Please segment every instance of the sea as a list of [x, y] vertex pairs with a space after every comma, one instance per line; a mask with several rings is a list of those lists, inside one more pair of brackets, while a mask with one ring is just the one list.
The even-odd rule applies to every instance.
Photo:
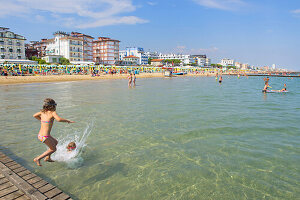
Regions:
[[[270, 77], [271, 89], [278, 90], [283, 88], [283, 83], [287, 84], [288, 93], [261, 93], [264, 85], [263, 77], [248, 77], [224, 76], [221, 84], [212, 77], [197, 77], [180, 76], [169, 78], [153, 78], [137, 79], [136, 87], [128, 87], [127, 80], [101, 80], [70, 82], [0, 85], [0, 150], [75, 199], [154, 200], [194, 200], [271, 199], [294, 200], [300, 198], [300, 78]], [[32, 160], [48, 148], [36, 138], [41, 124], [32, 115], [41, 110], [44, 98], [53, 98], [57, 103], [57, 113], [62, 117], [77, 122], [73, 124], [55, 122], [51, 133], [59, 142], [56, 153], [52, 156], [54, 163], [46, 163], [42, 161], [42, 167], [37, 166]], [[77, 149], [71, 152], [66, 151], [66, 145], [72, 141], [76, 141]]]

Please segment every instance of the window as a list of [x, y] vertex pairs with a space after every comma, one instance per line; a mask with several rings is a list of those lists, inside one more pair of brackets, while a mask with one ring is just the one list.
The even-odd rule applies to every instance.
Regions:
[[9, 52], [13, 52], [13, 49], [9, 49]]
[[1, 55], [1, 59], [4, 59], [5, 57], [5, 55]]

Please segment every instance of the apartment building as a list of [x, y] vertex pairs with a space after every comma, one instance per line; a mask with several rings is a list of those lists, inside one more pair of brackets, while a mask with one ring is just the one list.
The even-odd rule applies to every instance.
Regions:
[[119, 60], [119, 45], [120, 41], [106, 37], [98, 37], [98, 40], [94, 40], [93, 43], [93, 61], [97, 64], [105, 64], [112, 65], [116, 64]]
[[220, 64], [223, 66], [234, 66], [235, 61], [232, 59], [225, 58], [223, 59], [222, 59]]
[[76, 32], [71, 32], [71, 36], [76, 37], [77, 37], [83, 40], [83, 61], [92, 62], [93, 62], [93, 39], [95, 39], [91, 36], [84, 34]]
[[10, 28], [0, 27], [0, 59], [19, 59], [17, 60], [25, 59], [25, 37], [17, 34], [8, 30]]
[[54, 33], [54, 38], [52, 39], [47, 40], [46, 55], [59, 55], [64, 57], [68, 59], [72, 63], [76, 63], [84, 61], [83, 56], [84, 42], [83, 38], [75, 36], [73, 36], [65, 32], [64, 32], [59, 31]]
[[137, 64], [140, 65], [147, 65], [148, 63], [148, 57], [145, 53], [143, 48], [139, 47], [127, 47], [125, 50], [121, 51], [120, 50], [119, 56], [120, 56], [119, 60], [124, 60], [125, 57], [132, 56], [138, 57], [139, 59]]
[[193, 58], [189, 55], [179, 54], [164, 54], [160, 53], [159, 55], [158, 53], [158, 59], [173, 59], [180, 60], [182, 64], [190, 64], [194, 62]]

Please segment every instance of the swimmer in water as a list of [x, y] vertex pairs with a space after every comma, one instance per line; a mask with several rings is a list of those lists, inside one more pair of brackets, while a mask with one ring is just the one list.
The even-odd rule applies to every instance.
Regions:
[[76, 149], [76, 143], [74, 142], [70, 142], [67, 146], [67, 151], [70, 152]]
[[283, 89], [279, 90], [273, 90], [271, 91], [278, 92], [283, 92], [287, 91], [286, 85], [285, 83]]

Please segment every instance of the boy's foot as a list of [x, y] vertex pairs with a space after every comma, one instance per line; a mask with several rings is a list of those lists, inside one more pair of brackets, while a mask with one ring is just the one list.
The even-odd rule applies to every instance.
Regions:
[[42, 166], [40, 162], [41, 161], [35, 158], [33, 161], [39, 166]]
[[45, 158], [44, 161], [47, 162], [56, 162], [50, 158]]

